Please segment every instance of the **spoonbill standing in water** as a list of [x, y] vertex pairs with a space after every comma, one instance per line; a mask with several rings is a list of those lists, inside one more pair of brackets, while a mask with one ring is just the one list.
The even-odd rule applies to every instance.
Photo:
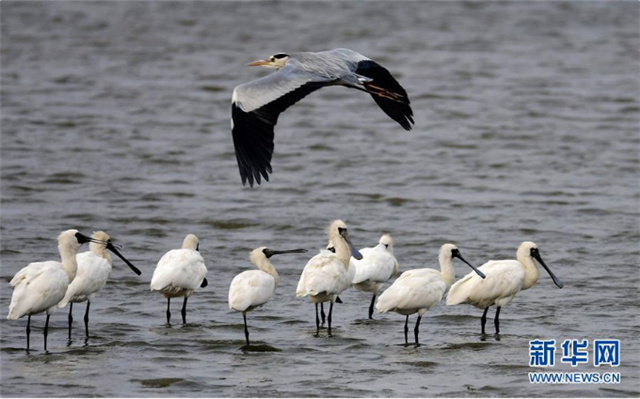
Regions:
[[150, 285], [151, 291], [159, 291], [167, 300], [167, 309], [166, 314], [167, 320], [167, 324], [170, 324], [171, 313], [170, 312], [170, 299], [177, 297], [184, 297], [183, 305], [181, 311], [183, 324], [186, 324], [186, 309], [188, 297], [199, 287], [205, 288], [208, 284], [206, 277], [207, 271], [203, 258], [199, 252], [199, 240], [195, 235], [189, 234], [185, 238], [181, 249], [177, 249], [171, 250], [162, 256], [155, 269]]
[[394, 255], [393, 248], [393, 240], [389, 234], [384, 234], [380, 239], [378, 245], [372, 248], [362, 248], [359, 252], [364, 256], [362, 260], [350, 259], [351, 265], [355, 270], [355, 276], [352, 282], [354, 288], [360, 291], [369, 292], [373, 294], [369, 309], [369, 319], [373, 319], [374, 306], [376, 297], [383, 283], [395, 276], [398, 270], [398, 263]]
[[279, 251], [273, 250], [266, 247], [259, 247], [251, 252], [250, 257], [250, 261], [260, 270], [255, 270], [245, 271], [235, 276], [231, 283], [228, 296], [229, 308], [238, 312], [242, 312], [244, 323], [245, 336], [247, 345], [250, 345], [246, 316], [248, 312], [267, 303], [272, 297], [279, 282], [279, 275], [269, 260], [273, 255], [291, 253], [306, 253], [307, 249], [299, 249]]
[[446, 303], [452, 305], [467, 303], [484, 310], [481, 320], [481, 332], [485, 334], [486, 315], [491, 304], [497, 306], [494, 322], [496, 334], [499, 334], [499, 316], [501, 308], [510, 302], [519, 291], [528, 289], [535, 285], [539, 278], [539, 271], [533, 259], [537, 260], [545, 269], [559, 288], [563, 288], [563, 283], [555, 276], [543, 260], [535, 243], [526, 241], [521, 243], [516, 252], [516, 260], [489, 261], [479, 268], [487, 277], [483, 280], [470, 273], [455, 283], [449, 292]]
[[318, 312], [318, 303], [331, 302], [328, 316], [328, 333], [331, 337], [332, 308], [337, 296], [351, 285], [355, 272], [349, 265], [351, 255], [357, 259], [362, 259], [362, 255], [352, 244], [349, 238], [346, 224], [340, 220], [336, 220], [329, 226], [329, 245], [335, 252], [328, 249], [323, 250], [308, 261], [301, 275], [296, 291], [298, 297], [308, 296], [311, 302], [315, 303], [317, 335], [319, 334], [320, 324]]
[[415, 344], [419, 346], [419, 327], [422, 316], [429, 310], [438, 304], [452, 284], [455, 278], [455, 273], [453, 267], [453, 258], [458, 258], [471, 267], [480, 279], [485, 278], [484, 274], [464, 259], [456, 246], [452, 244], [445, 244], [440, 248], [439, 257], [440, 271], [428, 268], [409, 270], [403, 273], [380, 297], [376, 306], [377, 310], [381, 313], [393, 311], [406, 316], [404, 329], [405, 345], [408, 345], [408, 320], [410, 314], [419, 313], [414, 330]]
[[44, 350], [47, 350], [48, 325], [50, 316], [54, 313], [56, 306], [64, 297], [68, 286], [75, 277], [77, 270], [76, 256], [78, 248], [84, 243], [97, 241], [80, 233], [74, 229], [63, 231], [58, 237], [58, 247], [62, 262], [54, 261], [37, 262], [31, 263], [16, 273], [10, 283], [14, 290], [12, 296], [7, 319], [14, 320], [27, 315], [28, 319], [26, 330], [27, 342], [27, 351], [30, 347], [30, 326], [31, 316], [46, 311], [46, 318], [44, 332]]
[[414, 120], [409, 98], [405, 90], [390, 73], [387, 69], [363, 55], [348, 49], [341, 48], [328, 51], [316, 52], [277, 53], [266, 59], [252, 62], [249, 66], [261, 66], [276, 69], [277, 72], [264, 77], [238, 86], [234, 89], [232, 99], [232, 132], [237, 161], [243, 186], [248, 181], [251, 187], [256, 182], [261, 184], [261, 177], [268, 181], [272, 171], [271, 162], [274, 146], [274, 128], [281, 113], [311, 93], [323, 87], [340, 85], [368, 93], [385, 114], [402, 126], [406, 130], [411, 130]]
[[72, 314], [73, 304], [87, 301], [86, 311], [84, 317], [85, 329], [85, 333], [88, 338], [89, 334], [88, 324], [89, 320], [89, 311], [91, 302], [99, 291], [103, 288], [107, 281], [112, 269], [112, 261], [110, 256], [106, 250], [109, 249], [126, 263], [135, 274], [139, 275], [142, 273], [118, 251], [111, 241], [110, 236], [102, 231], [93, 232], [92, 239], [96, 240], [90, 243], [90, 250], [76, 255], [77, 265], [77, 271], [75, 279], [68, 286], [65, 297], [58, 305], [59, 308], [63, 308], [69, 303], [70, 306], [68, 318], [69, 325], [68, 332], [71, 341], [71, 335], [73, 318]]

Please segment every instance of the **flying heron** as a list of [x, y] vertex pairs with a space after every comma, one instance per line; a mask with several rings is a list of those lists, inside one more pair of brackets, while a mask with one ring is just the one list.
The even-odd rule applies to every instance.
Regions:
[[370, 59], [356, 52], [346, 49], [336, 49], [328, 51], [320, 52], [277, 53], [264, 60], [252, 61], [249, 66], [260, 66], [275, 68], [277, 72], [256, 80], [237, 86], [234, 90], [232, 98], [232, 130], [236, 156], [243, 185], [247, 183], [253, 188], [254, 181], [260, 184], [263, 177], [267, 182], [272, 169], [270, 164], [274, 147], [274, 130], [279, 114], [306, 96], [322, 87], [339, 85], [368, 92], [382, 110], [406, 130], [411, 130], [414, 119], [407, 93], [387, 69]]

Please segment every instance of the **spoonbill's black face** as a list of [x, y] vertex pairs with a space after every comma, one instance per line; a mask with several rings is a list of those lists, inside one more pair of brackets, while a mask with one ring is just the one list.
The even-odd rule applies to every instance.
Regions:
[[274, 250], [268, 249], [270, 248], [267, 248], [263, 249], [263, 252], [266, 257], [266, 258], [270, 258], [271, 256], [279, 254], [294, 253], [304, 253], [309, 252], [305, 249], [301, 249], [285, 250], [280, 251]]
[[349, 239], [348, 234], [348, 232], [346, 228], [338, 227], [338, 231], [349, 247], [351, 254], [351, 256], [358, 260], [362, 260], [363, 256], [353, 245]]
[[564, 284], [557, 278], [545, 263], [542, 258], [539, 252], [538, 248], [535, 247], [531, 248], [530, 253], [531, 257], [537, 260], [544, 268], [548, 273], [554, 282], [554, 283], [557, 287], [562, 288]]
[[116, 255], [126, 263], [135, 274], [140, 275], [141, 275], [141, 271], [130, 262], [118, 251], [116, 247], [111, 241], [112, 240], [108, 240], [106, 243], [106, 248], [108, 249]]
[[196, 247], [196, 251], [200, 252], [199, 251], [199, 242]]
[[452, 258], [457, 258], [461, 260], [473, 269], [481, 278], [485, 279], [487, 277], [484, 273], [468, 262], [462, 257], [461, 253], [458, 248], [453, 248], [451, 251]]

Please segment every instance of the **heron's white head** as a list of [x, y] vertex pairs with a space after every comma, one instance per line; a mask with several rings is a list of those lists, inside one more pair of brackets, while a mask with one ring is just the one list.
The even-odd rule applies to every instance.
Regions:
[[336, 246], [341, 245], [338, 243], [342, 243], [347, 246], [351, 254], [355, 259], [360, 260], [364, 257], [352, 244], [349, 237], [346, 224], [341, 220], [336, 220], [331, 223], [329, 230], [329, 242], [336, 245], [332, 246], [337, 250]]
[[289, 58], [289, 55], [285, 53], [277, 53], [264, 60], [257, 60], [252, 62], [247, 65], [252, 66], [263, 66], [263, 67], [279, 69], [283, 67], [287, 62]]
[[392, 237], [388, 234], [383, 234], [385, 235], [382, 235], [379, 241], [379, 244], [384, 246], [389, 252], [393, 252], [393, 241]]
[[521, 243], [517, 250], [517, 259], [522, 262], [522, 260], [529, 259], [534, 259], [539, 262], [548, 273], [554, 282], [557, 287], [562, 288], [563, 284], [553, 273], [545, 263], [542, 258], [540, 254], [539, 250], [536, 244], [530, 241], [526, 241]]
[[194, 235], [192, 234], [188, 234], [190, 235], [187, 235], [183, 242], [182, 248], [185, 249], [190, 249], [194, 250], [199, 251], [199, 242], [198, 238]]

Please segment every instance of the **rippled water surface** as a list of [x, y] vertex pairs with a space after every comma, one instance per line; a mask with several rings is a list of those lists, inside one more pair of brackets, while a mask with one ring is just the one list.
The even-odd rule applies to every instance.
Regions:
[[[369, 2], [54, 2], [2, 2], [2, 184], [2, 257], [0, 305], [2, 396], [639, 396], [638, 155], [639, 84], [638, 79], [638, 2], [399, 3]], [[403, 347], [403, 316], [388, 313], [366, 321], [369, 296], [349, 289], [334, 312], [335, 337], [315, 337], [313, 306], [293, 293], [300, 273], [310, 255], [326, 244], [325, 226], [336, 217], [347, 221], [356, 246], [372, 246], [384, 230], [394, 235], [400, 268], [437, 267], [437, 250], [443, 242], [456, 242], [467, 259], [478, 265], [489, 259], [512, 258], [521, 240], [536, 241], [546, 262], [566, 284], [560, 291], [543, 271], [539, 283], [502, 310], [501, 338], [479, 336], [481, 311], [468, 306], [437, 307], [422, 320], [422, 347]], [[408, 90], [416, 117], [416, 129], [407, 133], [382, 113], [366, 94], [340, 88], [321, 89], [282, 115], [277, 129], [272, 182], [252, 189], [241, 187], [229, 128], [230, 96], [234, 86], [269, 72], [244, 65], [278, 51], [321, 50], [339, 47], [352, 48], [386, 65]], [[84, 340], [81, 317], [85, 305], [76, 305], [74, 339], [66, 342], [66, 309], [52, 315], [48, 355], [42, 352], [43, 315], [32, 317], [32, 353], [24, 353], [26, 320], [6, 321], [10, 277], [29, 262], [58, 258], [55, 236], [66, 228], [106, 231], [125, 247], [122, 252], [144, 272], [139, 278], [117, 259], [110, 281], [92, 305], [91, 338]], [[537, 338], [617, 338], [622, 340], [621, 385], [531, 386], [528, 381], [528, 341]], [[155, 265], [164, 252], [179, 246], [187, 232], [199, 235], [211, 283], [189, 299], [189, 325], [164, 325], [165, 300], [147, 288]], [[248, 316], [254, 347], [243, 350], [242, 317], [227, 308], [228, 285], [235, 274], [251, 268], [248, 251], [263, 244], [276, 249], [307, 247], [311, 254], [273, 257], [282, 281], [271, 303]], [[174, 301], [174, 317], [179, 316], [179, 301]], [[460, 262], [458, 276], [469, 270]], [[589, 364], [579, 371], [596, 371]]]

